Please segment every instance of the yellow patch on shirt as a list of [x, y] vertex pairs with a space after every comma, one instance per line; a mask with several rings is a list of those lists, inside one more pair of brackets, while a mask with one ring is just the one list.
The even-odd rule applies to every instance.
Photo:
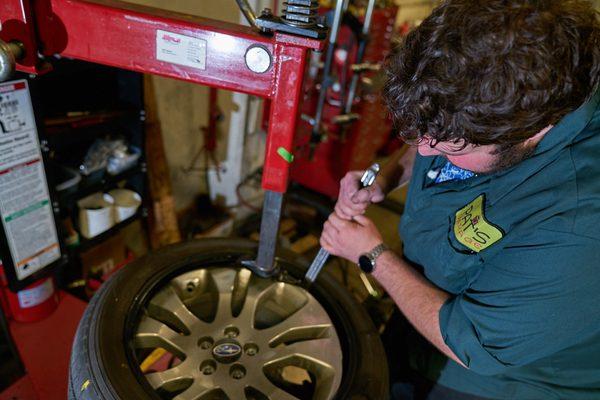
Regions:
[[457, 212], [454, 225], [454, 233], [457, 240], [462, 244], [473, 251], [479, 252], [485, 249], [502, 239], [504, 237], [502, 230], [487, 221], [484, 214], [484, 207], [485, 195], [482, 194], [473, 201]]

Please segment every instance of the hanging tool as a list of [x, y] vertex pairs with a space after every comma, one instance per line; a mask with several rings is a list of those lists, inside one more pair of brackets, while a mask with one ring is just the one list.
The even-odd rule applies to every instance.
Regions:
[[309, 120], [312, 126], [310, 142], [310, 154], [309, 158], [312, 158], [317, 145], [321, 142], [322, 138], [321, 124], [323, 117], [323, 113], [328, 89], [332, 86], [334, 82], [331, 71], [337, 46], [338, 37], [341, 27], [344, 11], [348, 8], [349, 0], [337, 0], [334, 15], [333, 21], [329, 37], [328, 44], [319, 96], [316, 111], [315, 117]]
[[360, 37], [358, 49], [356, 57], [355, 64], [351, 67], [353, 74], [345, 104], [342, 111], [342, 114], [334, 118], [334, 123], [341, 125], [340, 138], [345, 141], [347, 130], [351, 124], [360, 118], [359, 114], [352, 113], [355, 98], [358, 91], [359, 82], [363, 72], [377, 70], [378, 66], [363, 62], [365, 57], [367, 47], [370, 37], [371, 26], [376, 0], [369, 0]]
[[[195, 154], [187, 167], [182, 167], [182, 171], [185, 173], [200, 172], [207, 173], [211, 163], [215, 169], [218, 181], [221, 181], [220, 172], [220, 166], [216, 155], [218, 128], [218, 124], [224, 120], [224, 115], [218, 105], [218, 88], [211, 87], [209, 91], [209, 102], [208, 106], [209, 110], [208, 114], [209, 116], [208, 126], [199, 128], [203, 133], [203, 144], [199, 151]], [[202, 169], [196, 166], [202, 155], [204, 155], [204, 166]], [[207, 188], [209, 185], [207, 174]]]
[[[328, 259], [330, 255], [328, 251], [323, 248], [321, 248], [312, 263], [307, 272], [305, 276], [305, 282], [310, 285], [314, 282], [324, 266]], [[363, 175], [360, 180], [361, 189], [366, 188], [372, 185], [375, 181], [378, 174], [380, 170], [380, 165], [376, 163], [367, 169]]]
[[363, 62], [365, 57], [367, 45], [369, 43], [371, 27], [376, 0], [369, 0], [364, 20], [363, 27], [356, 57], [356, 61], [352, 68], [354, 74], [350, 86], [346, 100], [346, 103], [344, 111], [345, 115], [351, 112], [355, 97], [358, 89], [358, 85], [360, 78], [361, 72], [371, 70], [375, 67], [368, 63]]

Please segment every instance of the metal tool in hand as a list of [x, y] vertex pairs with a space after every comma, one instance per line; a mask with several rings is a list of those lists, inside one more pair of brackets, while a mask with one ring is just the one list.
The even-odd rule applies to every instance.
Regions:
[[[326, 263], [330, 255], [328, 251], [322, 248], [321, 248], [312, 263], [307, 272], [305, 276], [305, 280], [308, 284], [312, 284], [314, 282]], [[380, 170], [379, 164], [375, 163], [367, 169], [363, 175], [360, 180], [361, 185], [361, 189], [371, 186], [375, 181], [378, 174]]]

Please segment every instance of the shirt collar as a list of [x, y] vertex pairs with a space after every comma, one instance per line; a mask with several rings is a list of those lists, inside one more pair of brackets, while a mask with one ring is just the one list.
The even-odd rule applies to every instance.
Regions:
[[600, 88], [593, 97], [576, 110], [567, 115], [556, 124], [544, 137], [538, 145], [533, 156], [506, 170], [498, 172], [490, 176], [491, 180], [490, 191], [492, 194], [490, 200], [492, 204], [499, 200], [521, 183], [557, 158], [560, 153], [566, 148], [570, 146], [575, 140], [585, 129], [596, 115], [600, 112]]
[[548, 151], [557, 146], [564, 147], [568, 145], [587, 127], [597, 111], [600, 105], [600, 88], [593, 97], [576, 110], [566, 116], [547, 133], [537, 147], [535, 154], [540, 154]]

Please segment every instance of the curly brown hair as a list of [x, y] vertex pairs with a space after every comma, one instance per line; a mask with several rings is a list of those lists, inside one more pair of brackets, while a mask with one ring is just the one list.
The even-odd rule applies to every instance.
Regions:
[[598, 14], [587, 0], [446, 0], [419, 27], [412, 31], [387, 61], [387, 80], [384, 96], [401, 137], [406, 140], [415, 140], [427, 137], [434, 143], [446, 141], [478, 145], [496, 144], [510, 146], [524, 141], [579, 107], [595, 93], [600, 83], [600, 26]]

